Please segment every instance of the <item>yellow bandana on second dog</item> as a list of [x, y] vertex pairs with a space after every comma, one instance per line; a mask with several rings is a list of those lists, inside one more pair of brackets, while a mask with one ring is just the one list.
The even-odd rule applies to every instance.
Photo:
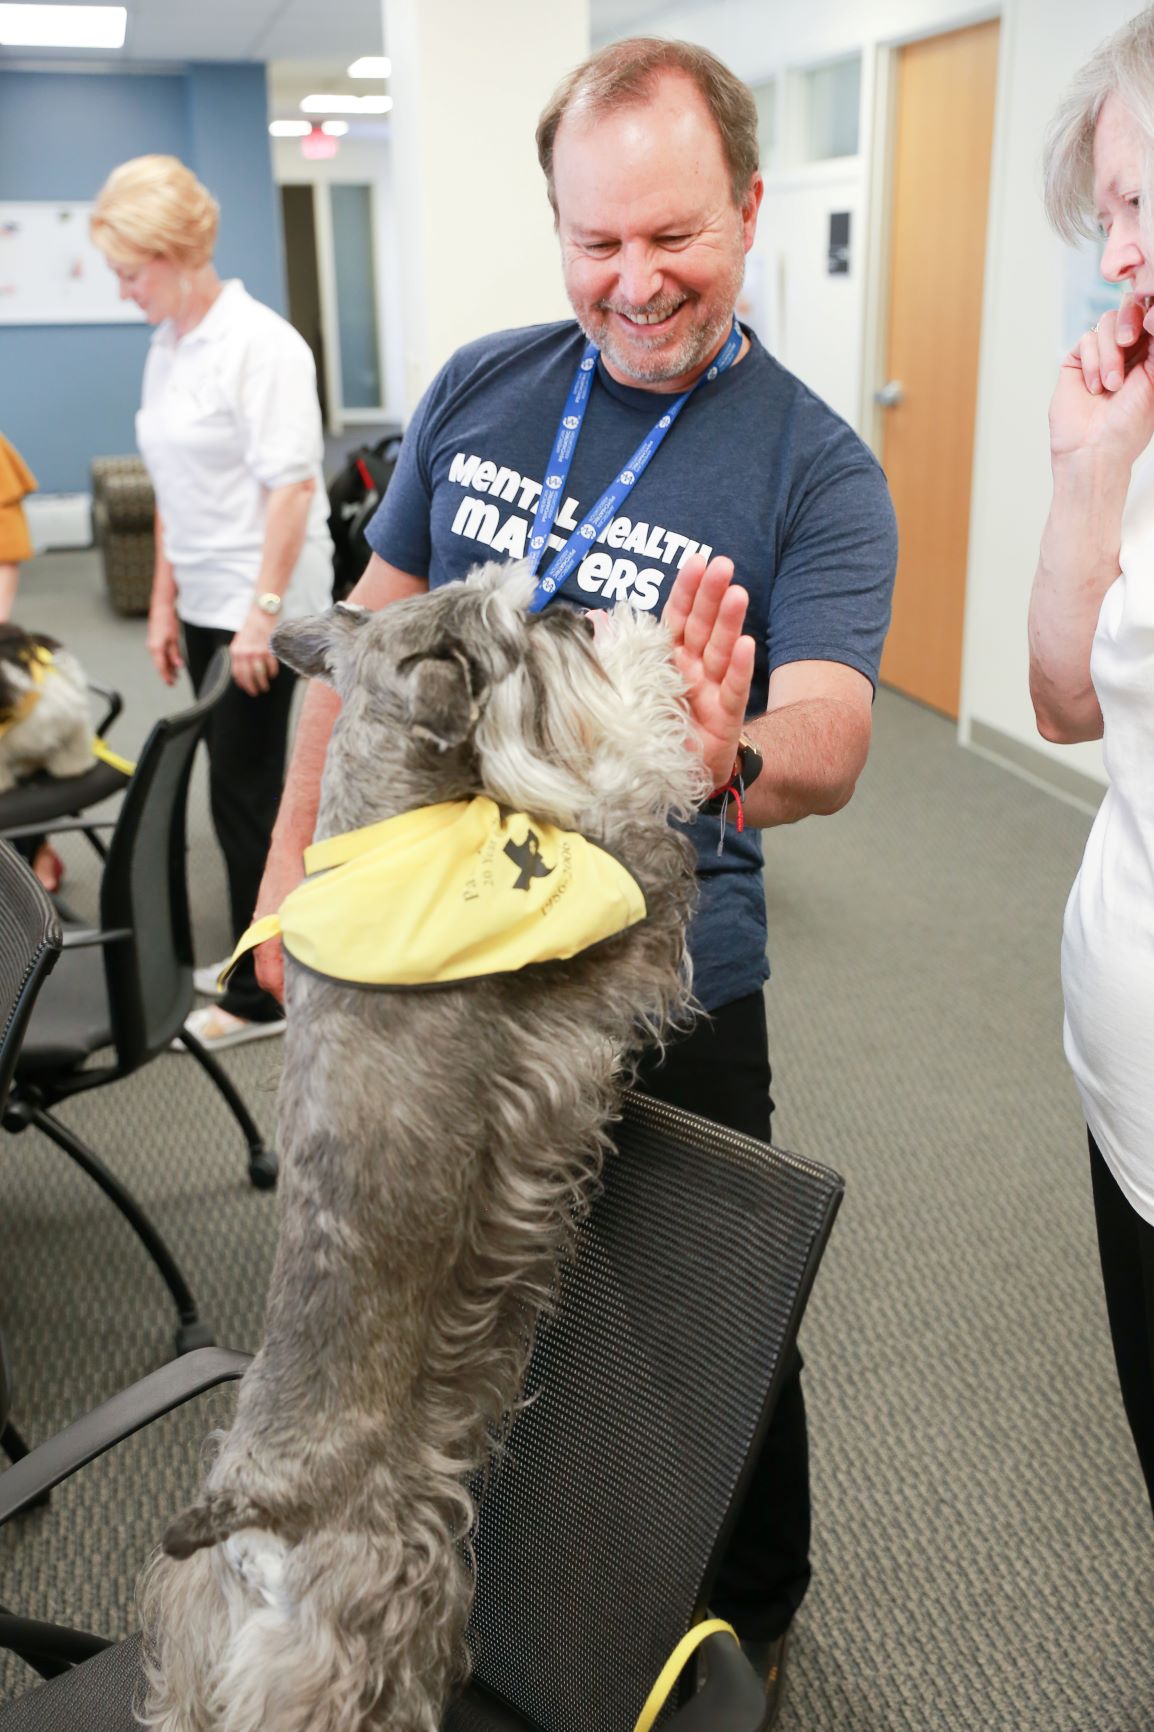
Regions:
[[0, 718], [0, 734], [5, 733], [29, 716], [40, 700], [40, 688], [48, 671], [54, 671], [55, 663], [51, 652], [38, 645], [33, 645], [28, 653], [18, 658], [25, 671], [33, 680], [33, 686], [23, 694], [12, 709]]
[[588, 839], [518, 812], [506, 812], [486, 796], [419, 809], [312, 845], [304, 854], [307, 878], [287, 897], [278, 913], [254, 924], [238, 944], [225, 975], [246, 951], [280, 933], [288, 955], [315, 973], [344, 983], [374, 987], [401, 987], [452, 982], [517, 970], [533, 963], [568, 958], [644, 919], [647, 910], [639, 885], [617, 860]]

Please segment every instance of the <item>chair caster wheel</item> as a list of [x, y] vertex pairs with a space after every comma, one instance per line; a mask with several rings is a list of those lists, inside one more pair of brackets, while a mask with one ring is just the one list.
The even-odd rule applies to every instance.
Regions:
[[276, 1187], [279, 1165], [276, 1151], [262, 1148], [250, 1155], [249, 1166], [249, 1179], [254, 1188], [268, 1190]]
[[196, 1321], [181, 1324], [176, 1331], [175, 1340], [176, 1354], [180, 1356], [197, 1349], [215, 1345], [215, 1339], [210, 1324], [198, 1318]]

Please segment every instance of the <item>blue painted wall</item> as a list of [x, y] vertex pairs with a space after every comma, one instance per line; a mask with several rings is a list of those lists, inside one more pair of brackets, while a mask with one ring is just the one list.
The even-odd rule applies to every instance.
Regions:
[[[152, 152], [174, 154], [189, 164], [222, 204], [222, 224], [215, 262], [223, 276], [240, 276], [254, 296], [281, 311], [285, 310], [279, 200], [272, 176], [264, 66], [245, 63], [202, 63], [170, 75], [0, 73], [0, 200], [92, 200], [111, 169], [129, 157]], [[150, 332], [147, 327], [108, 325], [0, 327], [0, 428], [25, 455], [45, 491], [86, 491], [91, 457], [135, 450], [133, 422]]]

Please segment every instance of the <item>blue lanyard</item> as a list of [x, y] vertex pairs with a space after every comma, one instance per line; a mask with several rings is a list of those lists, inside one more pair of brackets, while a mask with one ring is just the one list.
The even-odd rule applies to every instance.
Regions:
[[[529, 612], [540, 612], [559, 589], [618, 510], [653, 457], [685, 404], [701, 384], [712, 381], [732, 365], [741, 347], [742, 335], [735, 317], [730, 334], [716, 359], [688, 390], [676, 398], [558, 552], [544, 577], [540, 578], [529, 604]], [[588, 342], [578, 366], [560, 422], [529, 538], [529, 565], [537, 573], [562, 497], [591, 393], [598, 353], [594, 344]]]

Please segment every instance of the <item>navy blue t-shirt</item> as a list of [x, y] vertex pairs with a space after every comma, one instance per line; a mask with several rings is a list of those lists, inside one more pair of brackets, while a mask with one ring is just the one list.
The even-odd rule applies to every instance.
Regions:
[[[679, 565], [694, 551], [728, 556], [751, 599], [745, 627], [758, 644], [749, 715], [764, 712], [769, 676], [780, 664], [824, 659], [854, 667], [875, 684], [889, 613], [897, 549], [896, 525], [885, 481], [876, 460], [849, 426], [772, 358], [751, 332], [751, 348], [739, 363], [695, 392], [643, 476], [560, 593], [589, 608], [622, 603], [661, 613]], [[417, 407], [388, 490], [366, 534], [384, 561], [435, 586], [462, 577], [479, 561], [522, 557], [559, 419], [586, 340], [575, 322], [502, 332], [464, 346], [443, 367]], [[702, 814], [689, 829], [698, 851], [701, 899], [690, 937], [696, 995], [710, 1011], [758, 989], [768, 975], [761, 834], [728, 824], [719, 854], [719, 819]], [[668, 401], [660, 394], [615, 382], [600, 364], [550, 545], [559, 548], [653, 426]]]

